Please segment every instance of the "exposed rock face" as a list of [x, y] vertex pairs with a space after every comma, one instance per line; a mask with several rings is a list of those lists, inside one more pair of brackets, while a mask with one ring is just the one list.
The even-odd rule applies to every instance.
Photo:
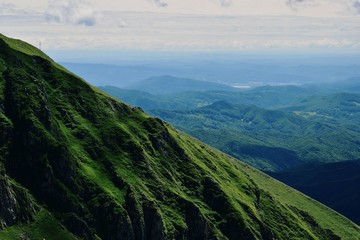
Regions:
[[187, 239], [191, 240], [204, 239], [204, 240], [209, 239], [210, 235], [209, 228], [209, 224], [205, 217], [203, 216], [198, 207], [194, 204], [190, 202], [187, 202], [186, 205], [185, 210], [186, 222], [188, 227], [187, 238]]
[[[8, 159], [9, 153], [9, 146], [11, 142], [13, 134], [13, 125], [11, 121], [6, 117], [5, 112], [5, 106], [3, 93], [0, 92], [0, 162], [0, 229], [11, 226], [18, 223], [24, 222], [28, 222], [33, 220], [35, 214], [38, 208], [26, 190], [13, 180], [6, 175], [6, 169], [5, 165]], [[1, 81], [2, 76], [0, 76]]]
[[134, 233], [130, 219], [123, 207], [107, 196], [103, 195], [99, 195], [91, 204], [93, 206], [90, 210], [94, 216], [96, 221], [96, 228], [98, 233], [102, 238], [107, 239], [134, 239]]
[[142, 208], [140, 204], [136, 198], [134, 193], [129, 187], [128, 192], [126, 198], [126, 202], [125, 207], [128, 214], [130, 218], [134, 235], [134, 240], [146, 240], [146, 234], [145, 225], [144, 214], [142, 210]]
[[146, 239], [162, 239], [166, 240], [167, 238], [166, 236], [164, 223], [161, 215], [158, 210], [155, 207], [147, 205], [143, 206], [144, 215]]
[[95, 239], [94, 236], [94, 232], [90, 229], [88, 225], [83, 219], [79, 218], [76, 214], [72, 213], [70, 213], [63, 216], [63, 222], [66, 227], [73, 233], [78, 236], [80, 236], [84, 238], [85, 239], [91, 240]]
[[10, 226], [16, 223], [18, 219], [17, 213], [19, 212], [17, 208], [18, 203], [17, 202], [15, 195], [8, 181], [5, 177], [6, 176], [0, 176], [0, 215], [2, 219], [0, 220], [0, 224], [1, 228], [3, 228], [7, 226]]
[[24, 222], [28, 222], [32, 220], [37, 210], [37, 206], [33, 202], [30, 197], [25, 190], [11, 183], [9, 178], [1, 173], [0, 174], [0, 229], [11, 226], [17, 223]]

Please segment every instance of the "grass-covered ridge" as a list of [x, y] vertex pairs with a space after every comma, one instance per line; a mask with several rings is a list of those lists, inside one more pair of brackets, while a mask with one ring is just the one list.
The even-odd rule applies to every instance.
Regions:
[[9, 47], [15, 50], [26, 54], [32, 56], [38, 56], [50, 61], [52, 61], [46, 54], [37, 48], [25, 42], [18, 39], [15, 39], [7, 37], [4, 35], [0, 33], [0, 39], [4, 41], [8, 46]]
[[[93, 88], [75, 76], [63, 70], [47, 59], [21, 49], [32, 49], [29, 45], [10, 47], [5, 41], [0, 41], [0, 133], [1, 156], [0, 163], [0, 174], [6, 181], [0, 185], [0, 197], [11, 196], [5, 207], [0, 204], [0, 210], [11, 208], [19, 210], [15, 221], [0, 215], [1, 223], [0, 239], [20, 238], [31, 231], [30, 239], [56, 239], [55, 234], [70, 239], [257, 239], [349, 239], [360, 238], [359, 227], [333, 211], [242, 163], [180, 132], [158, 119], [151, 117], [138, 108], [133, 108]], [[19, 207], [15, 203], [23, 199], [20, 192], [28, 192], [24, 201]], [[53, 230], [47, 227], [53, 225]], [[26, 213], [26, 217], [19, 217]]]

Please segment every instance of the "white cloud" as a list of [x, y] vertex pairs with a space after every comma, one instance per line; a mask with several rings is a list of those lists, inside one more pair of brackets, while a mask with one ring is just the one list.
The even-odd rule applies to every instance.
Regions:
[[10, 3], [1, 3], [0, 6], [0, 14], [5, 14], [14, 13], [16, 10], [16, 6], [14, 4]]
[[19, 7], [15, 4], [14, 3], [10, 3], [4, 2], [5, 3], [0, 3], [0, 16], [3, 15], [30, 15], [38, 12], [33, 9], [24, 7]]
[[164, 1], [160, 0], [152, 0], [152, 1], [156, 6], [161, 7], [167, 7], [168, 5], [169, 4]]
[[354, 8], [357, 14], [360, 14], [360, 1], [355, 1], [353, 4], [353, 8]]
[[[200, 50], [271, 49], [297, 49], [316, 48], [353, 49], [360, 50], [360, 15], [355, 13], [360, 11], [360, 0], [257, 0], [180, 0], [134, 0], [122, 1], [104, 0], [104, 5], [96, 5], [95, 0], [62, 0], [50, 1], [46, 10], [46, 1], [43, 10], [25, 13], [19, 10], [27, 7], [18, 4], [20, 0], [14, 0], [16, 5], [0, 3], [0, 11], [9, 12], [13, 14], [0, 14], [0, 30], [9, 36], [23, 39], [37, 45], [41, 39], [43, 49], [154, 49]], [[109, 6], [110, 2], [114, 5], [112, 11], [105, 10], [104, 6]], [[289, 8], [289, 4], [293, 4], [297, 7], [296, 12]], [[161, 3], [167, 4], [166, 7], [161, 7]], [[100, 19], [100, 6], [102, 10]]]
[[57, 0], [50, 0], [46, 12], [46, 20], [51, 22], [52, 21], [60, 23], [69, 24], [81, 25], [92, 26], [96, 25], [96, 23], [100, 14], [96, 6], [93, 1], [83, 0], [69, 0], [65, 1]]
[[287, 0], [286, 3], [290, 5], [299, 4], [299, 3], [303, 3], [306, 1], [304, 0]]
[[[126, 11], [149, 12], [165, 12], [189, 14], [216, 14], [221, 15], [225, 14], [232, 15], [244, 14], [271, 15], [285, 15], [292, 14], [318, 17], [323, 15], [335, 17], [341, 12], [344, 15], [354, 13], [359, 0], [255, 0], [167, 0], [122, 0], [118, 1], [112, 0], [92, 0], [92, 3], [96, 3], [99, 9], [106, 11]], [[49, 0], [38, 0], [34, 1], [24, 0], [3, 0], [2, 2], [14, 3], [22, 9], [36, 9], [39, 11], [45, 9]], [[67, 5], [73, 2], [81, 2], [73, 0], [56, 0], [61, 5]], [[94, 10], [93, 4], [90, 4]], [[56, 13], [58, 17], [60, 13]]]
[[290, 7], [294, 9], [298, 7], [298, 5], [305, 3], [305, 0], [286, 0], [286, 4]]
[[316, 0], [286, 0], [285, 4], [293, 10], [296, 11], [302, 10], [306, 8], [316, 8], [314, 7], [318, 6], [319, 2], [316, 2]]
[[228, 7], [232, 5], [232, 0], [219, 0], [221, 6], [224, 7]]

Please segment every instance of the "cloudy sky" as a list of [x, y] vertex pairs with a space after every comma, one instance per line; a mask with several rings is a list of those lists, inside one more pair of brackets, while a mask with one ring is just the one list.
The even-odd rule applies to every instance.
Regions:
[[9, 36], [23, 39], [46, 50], [84, 50], [88, 49], [107, 50], [249, 50], [275, 49], [292, 50], [330, 50], [354, 52], [360, 52], [360, 0], [204, 0], [72, 0], [0, 0], [0, 32]]

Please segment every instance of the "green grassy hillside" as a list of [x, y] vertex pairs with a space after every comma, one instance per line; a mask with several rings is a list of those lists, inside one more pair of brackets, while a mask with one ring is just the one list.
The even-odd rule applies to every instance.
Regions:
[[[253, 106], [238, 105], [225, 102], [217, 102], [208, 106], [186, 111], [152, 110], [151, 113], [173, 124], [178, 128], [223, 151], [235, 157], [243, 160], [262, 170], [277, 171], [292, 167], [309, 162], [333, 162], [360, 158], [360, 151], [358, 147], [360, 136], [356, 126], [359, 124], [355, 103], [347, 107], [348, 112], [339, 114], [340, 110], [326, 112], [318, 110], [318, 114], [310, 116], [310, 113], [273, 110], [266, 110]], [[352, 122], [341, 119], [338, 115], [351, 117]], [[333, 104], [334, 106], [342, 106]]]
[[332, 208], [351, 219], [359, 225], [360, 223], [360, 209], [358, 204], [360, 201], [360, 192], [359, 188], [360, 184], [360, 161], [343, 161], [343, 162], [323, 164], [315, 164], [302, 166], [282, 172], [276, 173], [271, 173], [271, 175], [317, 200]]
[[99, 91], [39, 54], [32, 54], [36, 49], [22, 42], [11, 40], [0, 36], [0, 185], [0, 239], [216, 239], [360, 239], [360, 227], [328, 208], [250, 167], [180, 132], [158, 119], [151, 117], [138, 108], [133, 108]]

